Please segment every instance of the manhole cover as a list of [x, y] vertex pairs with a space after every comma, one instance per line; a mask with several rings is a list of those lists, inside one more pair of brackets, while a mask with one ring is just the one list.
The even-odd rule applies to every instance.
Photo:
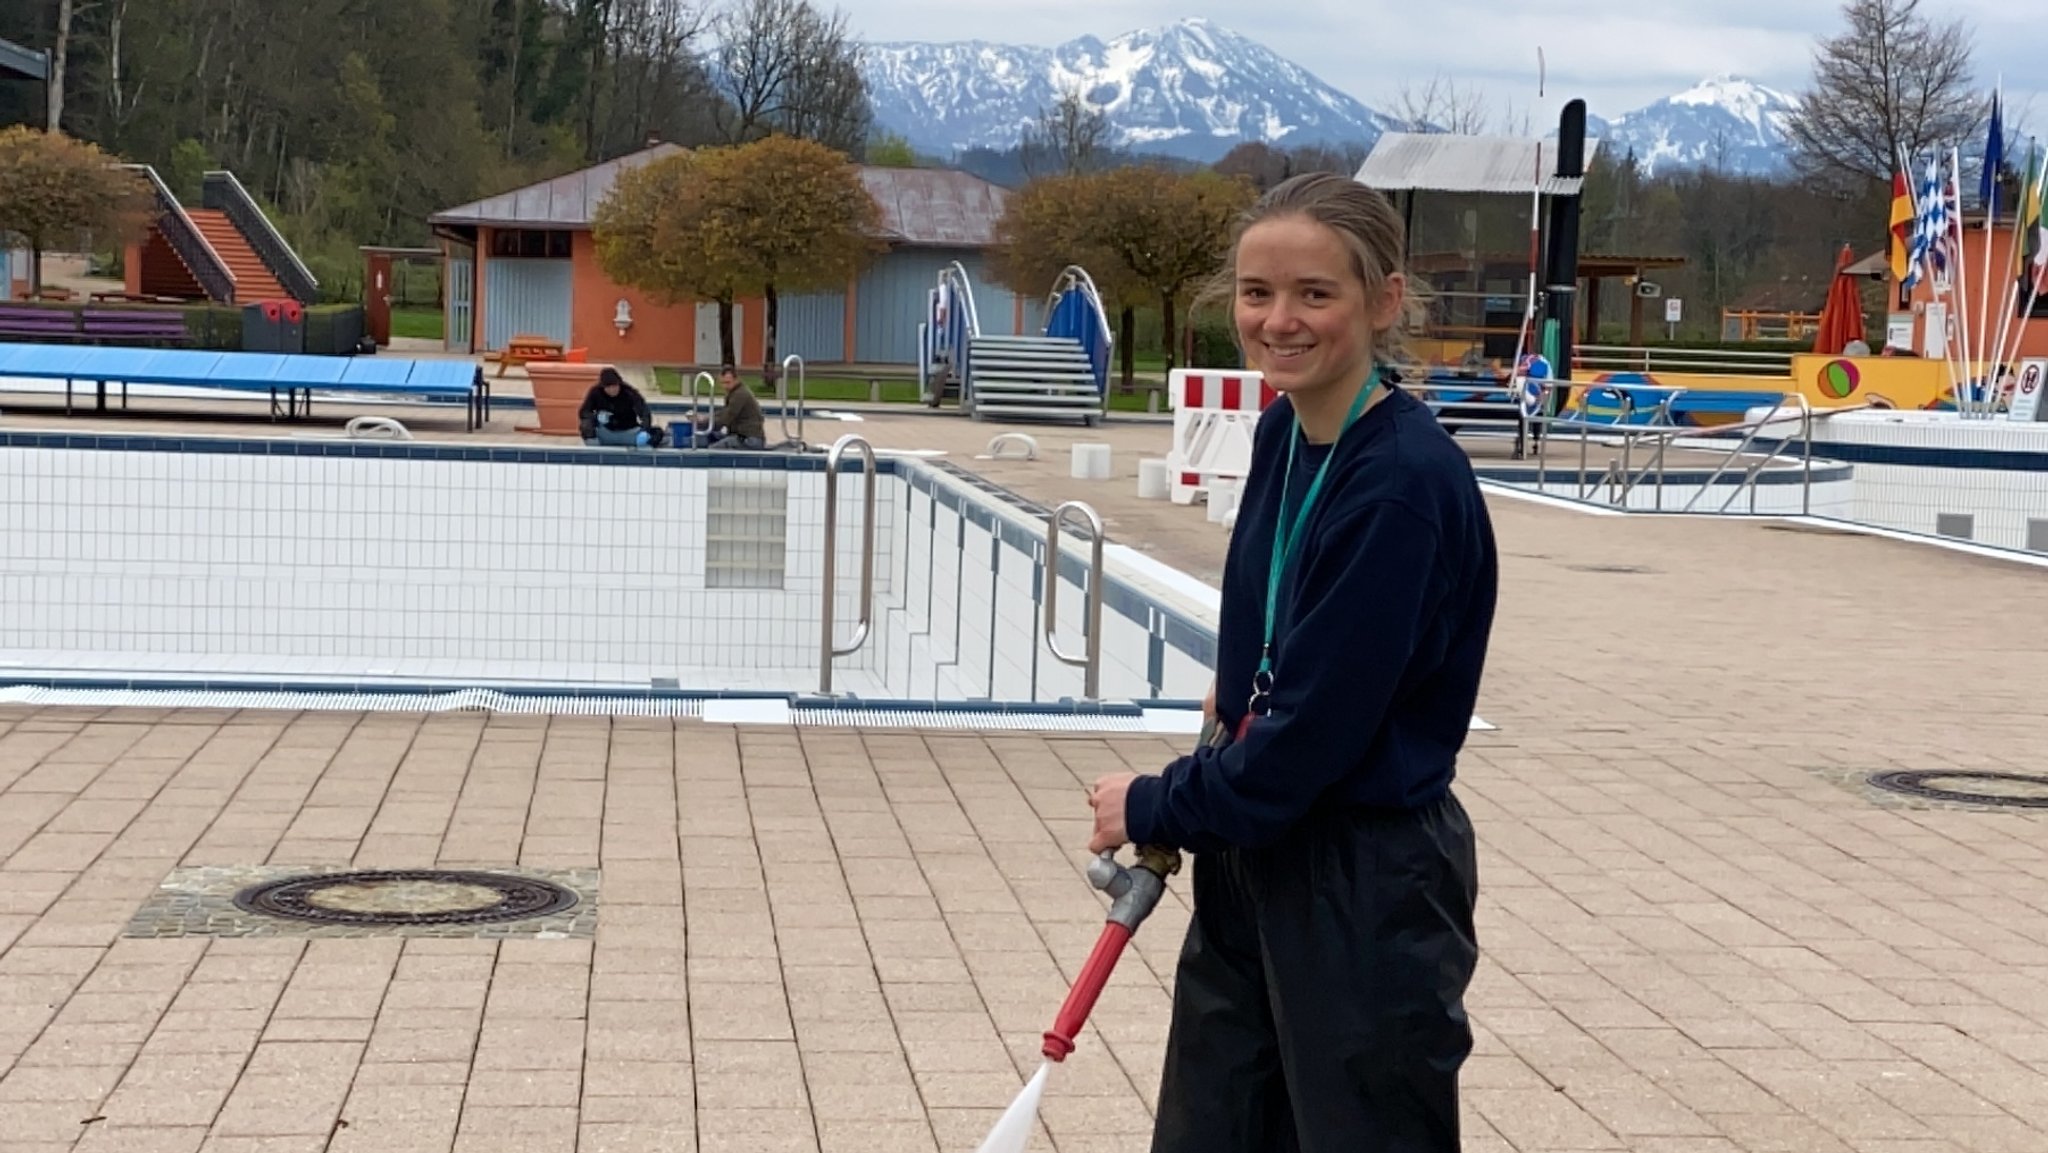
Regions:
[[367, 925], [414, 925], [496, 923], [549, 915], [575, 907], [579, 897], [570, 890], [532, 878], [466, 871], [415, 870], [411, 871], [370, 871], [298, 877], [257, 885], [235, 894], [234, 904], [245, 911], [322, 924]]
[[2048, 776], [1965, 770], [1896, 770], [1871, 774], [1869, 784], [1891, 792], [1932, 800], [1996, 806], [2048, 809]]

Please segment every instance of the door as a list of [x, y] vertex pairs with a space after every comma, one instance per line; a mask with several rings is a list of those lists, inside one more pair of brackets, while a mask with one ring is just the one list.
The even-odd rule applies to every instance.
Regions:
[[466, 256], [447, 260], [446, 266], [446, 280], [443, 287], [444, 305], [444, 346], [448, 351], [472, 352], [473, 319], [474, 261]]
[[[695, 361], [699, 366], [720, 366], [724, 360], [718, 325], [720, 309], [718, 303], [705, 301], [697, 304], [696, 311]], [[741, 345], [740, 335], [744, 330], [744, 303], [735, 302], [732, 308], [734, 361], [739, 360]]]
[[391, 298], [392, 258], [388, 253], [366, 253], [365, 283], [365, 314], [368, 333], [379, 347], [388, 347], [391, 341]]
[[502, 350], [514, 336], [531, 335], [557, 341], [567, 348], [571, 343], [572, 264], [565, 258], [490, 258], [485, 267], [485, 349]]

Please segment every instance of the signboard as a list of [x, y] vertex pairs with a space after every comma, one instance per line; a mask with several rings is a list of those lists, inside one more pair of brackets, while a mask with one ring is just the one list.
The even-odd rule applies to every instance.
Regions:
[[1887, 316], [1886, 343], [1889, 347], [1905, 352], [1911, 352], [1913, 345], [1913, 317], [1911, 313], [1894, 313]]
[[2039, 420], [2043, 388], [2048, 388], [2048, 358], [2029, 358], [2021, 362], [2008, 413], [2008, 420], [2030, 422]]
[[1930, 302], [1925, 307], [1921, 337], [1922, 345], [1921, 356], [1928, 358], [1946, 358], [1947, 352], [1948, 321], [1946, 304], [1942, 302]]
[[1681, 322], [1682, 316], [1682, 300], [1678, 298], [1666, 298], [1665, 303], [1665, 319], [1668, 324], [1675, 324]]

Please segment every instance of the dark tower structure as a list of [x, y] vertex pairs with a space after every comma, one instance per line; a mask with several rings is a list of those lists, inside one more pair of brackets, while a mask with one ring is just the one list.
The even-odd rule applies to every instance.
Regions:
[[[1581, 197], [1577, 191], [1550, 197], [1546, 232], [1548, 239], [1544, 265], [1544, 311], [1543, 336], [1539, 346], [1550, 363], [1552, 379], [1562, 382], [1570, 381], [1574, 339]], [[1578, 179], [1584, 176], [1586, 109], [1583, 99], [1574, 99], [1565, 104], [1560, 116], [1555, 176], [1561, 179]], [[1568, 398], [1569, 387], [1554, 387], [1550, 393], [1549, 414], [1556, 415]]]

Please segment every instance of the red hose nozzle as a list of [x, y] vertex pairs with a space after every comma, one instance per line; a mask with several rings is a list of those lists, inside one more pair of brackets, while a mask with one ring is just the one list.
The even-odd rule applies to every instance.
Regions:
[[1106, 924], [1057, 1016], [1053, 1028], [1044, 1034], [1043, 1055], [1053, 1061], [1061, 1061], [1074, 1050], [1074, 1039], [1085, 1022], [1134, 930], [1153, 911], [1164, 892], [1165, 878], [1178, 871], [1182, 860], [1175, 850], [1146, 845], [1138, 850], [1136, 868], [1127, 868], [1115, 862], [1114, 850], [1102, 853], [1087, 869], [1091, 884], [1113, 897]]
[[1131, 935], [1130, 929], [1110, 921], [1105, 926], [1056, 1018], [1053, 1028], [1044, 1034], [1043, 1054], [1050, 1060], [1061, 1061], [1074, 1050], [1074, 1038], [1083, 1026]]

